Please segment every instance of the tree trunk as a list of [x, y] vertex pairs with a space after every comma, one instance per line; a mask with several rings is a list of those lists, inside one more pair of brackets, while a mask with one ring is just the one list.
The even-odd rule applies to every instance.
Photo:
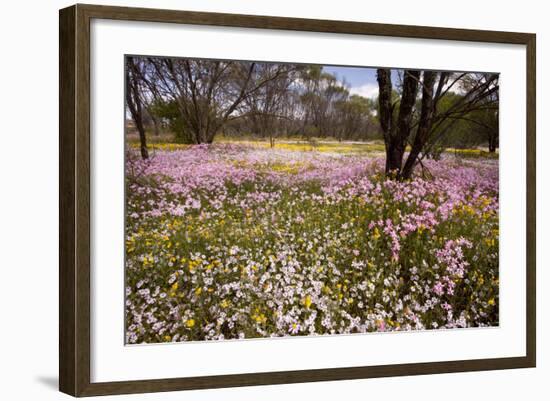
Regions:
[[140, 141], [140, 152], [143, 159], [147, 159], [149, 157], [148, 152], [146, 140], [146, 136], [145, 131], [142, 120], [143, 119], [139, 118], [135, 121], [136, 123], [136, 128], [138, 129]]
[[126, 75], [126, 102], [139, 134], [140, 142], [140, 151], [143, 159], [147, 159], [149, 155], [148, 154], [145, 129], [143, 123], [143, 114], [138, 85], [136, 81], [137, 77], [135, 76], [133, 60], [132, 56], [127, 58]]
[[434, 88], [435, 80], [437, 73], [430, 71], [425, 71], [423, 75], [422, 105], [421, 110], [421, 114], [413, 145], [407, 159], [401, 175], [401, 179], [410, 179], [411, 177], [418, 158], [428, 138], [431, 128], [435, 105], [433, 92]]
[[385, 146], [386, 158], [385, 171], [387, 175], [393, 166], [390, 162], [391, 156], [391, 148], [390, 141], [392, 136], [393, 124], [393, 108], [391, 102], [392, 89], [391, 72], [389, 69], [377, 69], [377, 80], [379, 85], [378, 110], [379, 119], [383, 135]]
[[216, 134], [221, 126], [222, 125], [217, 125], [216, 127], [212, 127], [212, 126], [208, 124], [204, 126], [203, 127], [201, 134], [200, 132], [200, 137], [201, 139], [199, 143], [203, 143], [212, 144], [214, 140]]
[[489, 151], [490, 153], [494, 153], [496, 152], [498, 136], [498, 132], [495, 133], [491, 133], [489, 136]]
[[159, 136], [160, 136], [159, 122], [157, 118], [152, 116], [152, 113], [151, 115], [151, 119], [153, 123], [154, 131], [154, 135], [158, 137]]
[[399, 178], [401, 175], [403, 156], [405, 151], [407, 140], [410, 134], [411, 128], [412, 113], [414, 108], [420, 74], [420, 71], [406, 70], [404, 74], [403, 85], [403, 90], [399, 107], [399, 111], [396, 122], [393, 121], [393, 106], [391, 102], [392, 91], [391, 72], [389, 69], [378, 69], [377, 78], [379, 85], [379, 109], [380, 121], [384, 136], [386, 151], [386, 174], [393, 178]]
[[402, 166], [402, 162], [404, 151], [404, 147], [395, 141], [390, 141], [390, 145], [387, 152], [386, 171], [386, 175], [390, 176], [393, 178], [397, 178], [400, 174]]

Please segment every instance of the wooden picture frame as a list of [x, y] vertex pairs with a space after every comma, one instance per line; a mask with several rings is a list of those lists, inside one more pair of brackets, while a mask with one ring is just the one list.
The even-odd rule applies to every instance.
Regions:
[[[59, 71], [60, 109], [60, 152], [59, 251], [60, 255], [59, 330], [59, 391], [75, 396], [87, 396], [228, 387], [352, 379], [534, 367], [536, 359], [535, 196], [535, 179], [536, 63], [535, 59], [536, 39], [535, 34], [335, 21], [259, 16], [84, 5], [79, 4], [61, 10], [59, 19], [60, 35], [60, 67]], [[382, 36], [408, 38], [487, 42], [526, 45], [527, 99], [526, 139], [527, 143], [527, 182], [526, 273], [526, 356], [514, 357], [389, 365], [227, 375], [94, 383], [90, 381], [91, 346], [90, 319], [90, 131], [90, 21], [95, 18], [117, 20], [174, 23], [217, 26]]]

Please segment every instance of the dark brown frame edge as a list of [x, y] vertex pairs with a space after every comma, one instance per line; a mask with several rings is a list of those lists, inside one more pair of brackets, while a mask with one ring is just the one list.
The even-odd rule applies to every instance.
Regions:
[[[60, 232], [59, 236], [60, 274], [59, 301], [59, 390], [74, 396], [85, 396], [166, 391], [354, 379], [534, 367], [536, 363], [536, 277], [535, 254], [536, 190], [535, 186], [536, 168], [536, 34], [352, 22], [181, 11], [89, 5], [78, 4], [61, 10], [59, 16], [60, 97], [59, 112], [60, 125], [59, 216]], [[221, 26], [399, 37], [517, 44], [526, 46], [527, 90], [527, 160], [526, 295], [526, 356], [519, 357], [324, 369], [130, 381], [90, 383], [90, 102], [90, 22], [92, 18]]]

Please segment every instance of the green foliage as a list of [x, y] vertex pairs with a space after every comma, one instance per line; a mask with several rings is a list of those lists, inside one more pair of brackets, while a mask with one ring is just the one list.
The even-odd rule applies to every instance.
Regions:
[[177, 104], [175, 101], [155, 101], [151, 107], [151, 113], [161, 119], [166, 121], [170, 130], [174, 133], [174, 141], [177, 143], [181, 143], [190, 144], [194, 143], [192, 134], [187, 127], [182, 117]]
[[[490, 135], [495, 136], [498, 145], [498, 110], [493, 108], [487, 107], [468, 112], [462, 115], [455, 115], [451, 113], [448, 118], [444, 121], [432, 135], [430, 142], [429, 155], [436, 159], [446, 148], [463, 149], [469, 149], [488, 145]], [[440, 115], [448, 112], [455, 103], [461, 99], [461, 95], [454, 93], [448, 93], [442, 97], [438, 104], [437, 111]]]

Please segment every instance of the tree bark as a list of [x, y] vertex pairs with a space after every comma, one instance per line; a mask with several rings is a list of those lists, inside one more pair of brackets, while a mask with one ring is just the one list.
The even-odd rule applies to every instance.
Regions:
[[396, 138], [393, 152], [395, 153], [395, 158], [398, 157], [393, 168], [395, 176], [401, 179], [402, 171], [402, 162], [407, 142], [411, 132], [411, 124], [414, 106], [415, 106], [419, 80], [420, 78], [420, 71], [405, 70], [403, 84], [403, 90], [400, 104], [400, 108], [398, 117]]
[[391, 100], [392, 93], [391, 72], [389, 69], [378, 69], [377, 78], [379, 85], [379, 107], [380, 123], [383, 131], [386, 150], [386, 175], [396, 178], [401, 176], [403, 156], [405, 151], [407, 140], [410, 135], [411, 127], [412, 114], [416, 100], [420, 71], [410, 70], [406, 70], [404, 74], [402, 95], [399, 107], [399, 111], [396, 122], [393, 121], [393, 106]]
[[496, 145], [496, 137], [492, 135], [490, 138], [489, 143], [489, 152], [491, 153], [495, 153], [496, 151], [497, 146]]
[[425, 71], [423, 75], [422, 105], [420, 118], [414, 141], [401, 175], [401, 179], [410, 179], [418, 158], [428, 138], [430, 131], [431, 131], [432, 119], [435, 110], [434, 91], [435, 80], [438, 73], [431, 71]]
[[152, 122], [153, 122], [154, 131], [154, 135], [158, 137], [159, 135], [160, 137], [160, 130], [159, 126], [160, 124], [157, 118], [152, 115], [154, 114], [150, 113]]
[[393, 107], [391, 101], [392, 90], [391, 73], [390, 69], [377, 69], [377, 80], [379, 85], [378, 110], [379, 120], [383, 135], [385, 146], [386, 158], [385, 171], [387, 175], [390, 170], [390, 140], [392, 136], [393, 124]]
[[140, 152], [143, 159], [147, 159], [149, 155], [148, 154], [145, 129], [143, 123], [143, 112], [136, 75], [134, 71], [135, 67], [132, 56], [127, 58], [126, 73], [126, 102], [139, 134], [140, 142]]

